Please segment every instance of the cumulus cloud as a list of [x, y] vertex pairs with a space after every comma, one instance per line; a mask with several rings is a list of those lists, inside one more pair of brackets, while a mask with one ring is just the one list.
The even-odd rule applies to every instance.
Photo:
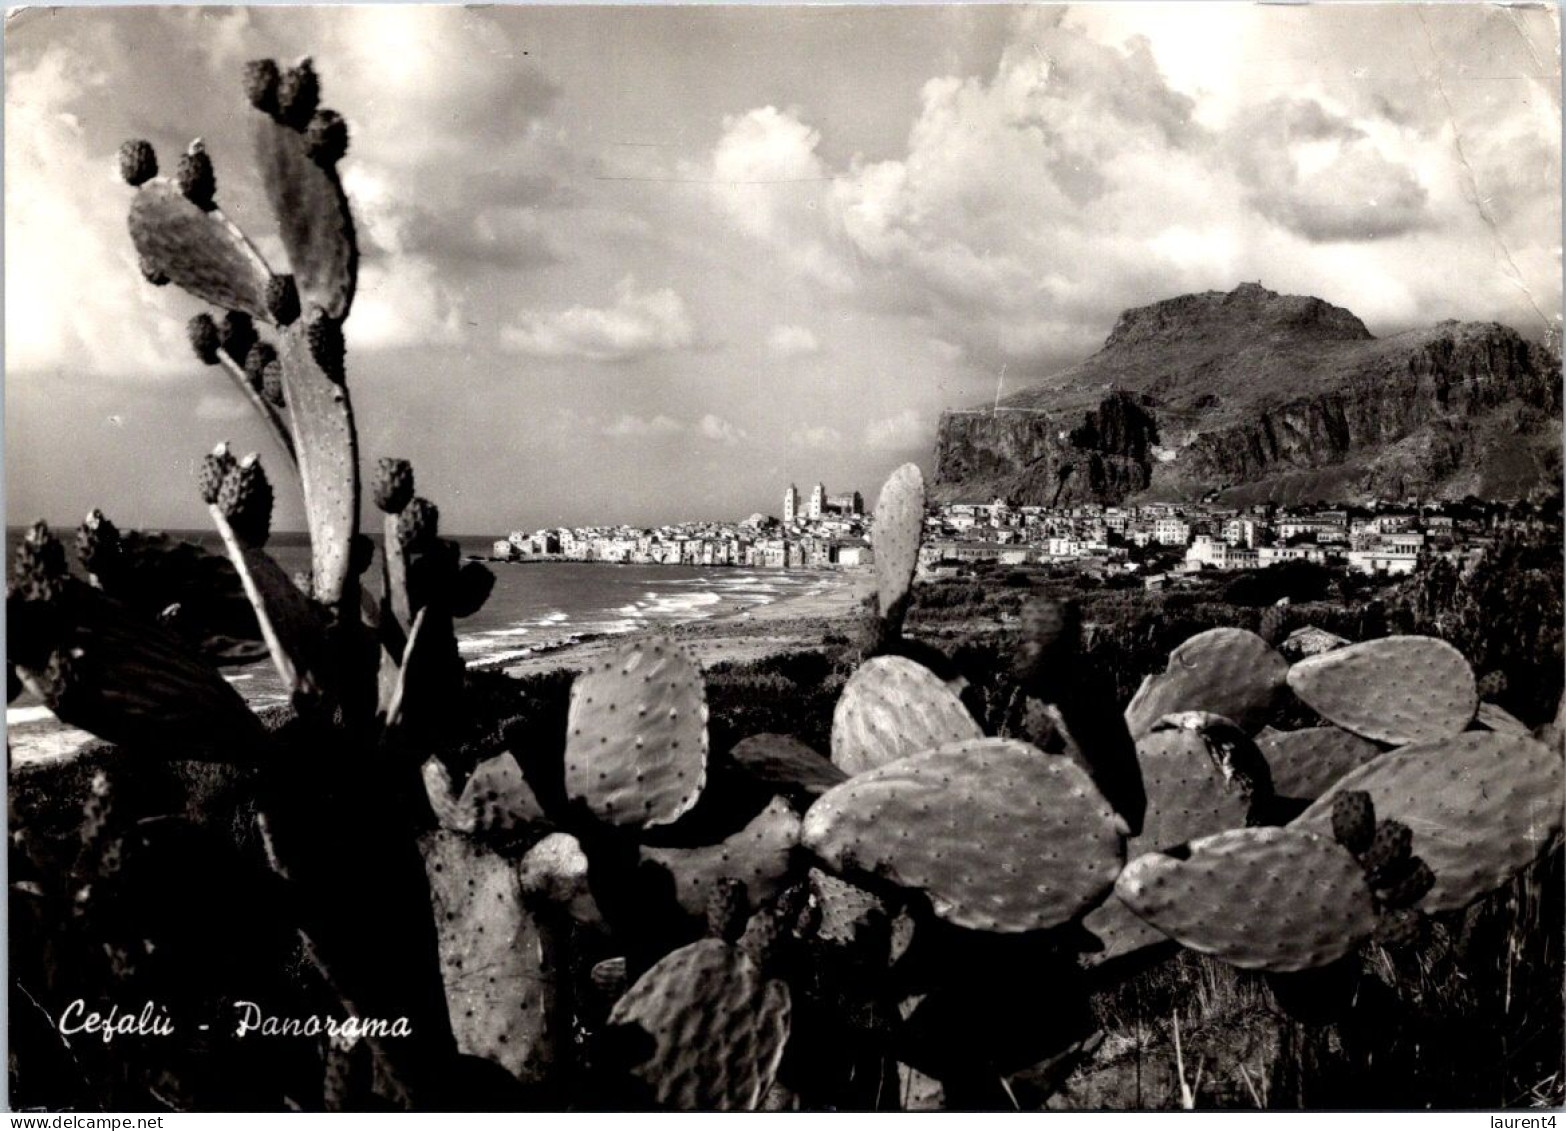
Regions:
[[500, 338], [503, 347], [513, 351], [554, 358], [579, 358], [595, 361], [623, 361], [652, 353], [687, 348], [695, 342], [696, 331], [682, 297], [670, 288], [639, 292], [633, 277], [627, 276], [617, 285], [615, 302], [609, 307], [572, 306], [557, 312], [527, 311], [517, 321], [502, 328]]
[[442, 281], [434, 265], [427, 259], [408, 255], [390, 266], [372, 262], [362, 263], [352, 315], [343, 325], [349, 348], [369, 350], [452, 345], [462, 342], [465, 322], [462, 303], [451, 288]]
[[640, 438], [672, 435], [686, 430], [686, 424], [662, 414], [648, 418], [644, 418], [629, 414], [623, 414], [619, 418], [602, 429], [602, 435], [613, 438]]
[[169, 377], [191, 371], [189, 350], [183, 339], [183, 321], [195, 309], [169, 288], [153, 288], [143, 281], [124, 223], [127, 191], [115, 172], [115, 151], [90, 135], [83, 118], [108, 81], [105, 73], [81, 52], [56, 43], [29, 66], [8, 67], [5, 211], [6, 347], [8, 368], [25, 370], [53, 366], [107, 378]]
[[768, 335], [768, 345], [771, 351], [780, 356], [787, 357], [814, 354], [820, 350], [820, 344], [816, 336], [809, 328], [796, 325], [776, 325]]
[[247, 418], [254, 411], [246, 398], [237, 390], [228, 390], [226, 395], [208, 392], [202, 395], [196, 405], [195, 412], [197, 419], [210, 422], [232, 422]]
[[709, 412], [698, 421], [697, 430], [703, 437], [728, 446], [735, 446], [748, 439], [748, 433], [731, 422]]
[[843, 435], [836, 429], [829, 426], [811, 426], [796, 430], [794, 434], [794, 441], [798, 444], [813, 448], [823, 448], [836, 446], [842, 443]]
[[1428, 194], [1412, 170], [1387, 158], [1367, 134], [1347, 117], [1310, 98], [1280, 97], [1247, 110], [1229, 132], [1229, 148], [1246, 189], [1247, 200], [1259, 213], [1312, 242], [1382, 238], [1410, 232], [1426, 224]]
[[885, 451], [903, 451], [927, 446], [932, 439], [933, 429], [924, 422], [916, 411], [910, 408], [894, 415], [868, 423], [864, 431], [864, 442], [869, 448]]

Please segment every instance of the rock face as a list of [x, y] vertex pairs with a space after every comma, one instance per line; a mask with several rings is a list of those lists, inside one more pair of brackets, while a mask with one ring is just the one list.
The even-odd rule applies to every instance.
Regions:
[[1231, 291], [1186, 295], [1123, 313], [1100, 351], [1077, 366], [987, 408], [944, 413], [936, 444], [936, 497], [943, 499], [1007, 496], [1020, 503], [1051, 504], [1216, 498], [1226, 502], [1338, 500], [1378, 497], [1518, 497], [1560, 481], [1560, 356], [1497, 323], [1446, 323], [1377, 340], [1353, 314], [1316, 298], [1276, 294], [1252, 283]]

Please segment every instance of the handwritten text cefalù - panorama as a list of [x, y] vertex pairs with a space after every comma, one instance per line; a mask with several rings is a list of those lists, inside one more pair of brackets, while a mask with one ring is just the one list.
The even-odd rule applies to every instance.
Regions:
[[[323, 1017], [318, 1015], [288, 1017], [266, 1014], [258, 1003], [240, 1000], [231, 1004], [235, 1015], [234, 1037], [239, 1038], [255, 1035], [266, 1037], [317, 1037], [322, 1035], [349, 1042], [362, 1038], [407, 1037], [413, 1035], [408, 1018]], [[98, 1036], [106, 1045], [117, 1038], [171, 1037], [179, 1030], [164, 1006], [148, 1000], [137, 1012], [124, 1011], [115, 1003], [105, 1012], [88, 1010], [83, 998], [69, 1004], [60, 1017], [58, 1028], [62, 1035], [88, 1034]], [[196, 1027], [204, 1031], [211, 1027], [204, 1024]]]

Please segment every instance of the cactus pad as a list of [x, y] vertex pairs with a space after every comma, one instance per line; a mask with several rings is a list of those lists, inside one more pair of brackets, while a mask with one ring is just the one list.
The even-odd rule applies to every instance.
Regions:
[[471, 815], [470, 831], [480, 834], [507, 834], [544, 820], [544, 812], [524, 777], [515, 757], [507, 750], [477, 764], [458, 800], [459, 812]]
[[421, 840], [438, 935], [441, 969], [448, 1009], [459, 1052], [488, 1058], [524, 1080], [535, 1077], [554, 1039], [568, 1040], [570, 1035], [549, 1033], [546, 994], [551, 972], [545, 969], [537, 926], [523, 906], [517, 871], [511, 862], [454, 832], [436, 831]]
[[1258, 635], [1238, 628], [1216, 628], [1192, 636], [1172, 651], [1166, 670], [1147, 677], [1124, 713], [1133, 737], [1147, 732], [1164, 715], [1181, 711], [1206, 711], [1228, 718], [1253, 735], [1265, 724], [1284, 688], [1288, 667], [1283, 658]]
[[1356, 789], [1370, 794], [1377, 815], [1404, 823], [1412, 833], [1412, 852], [1429, 864], [1436, 882], [1420, 905], [1430, 913], [1464, 906], [1502, 883], [1537, 856], [1562, 827], [1563, 772], [1560, 754], [1529, 738], [1484, 731], [1473, 731], [1388, 752], [1346, 776], [1289, 826], [1330, 834], [1332, 810], [1337, 794]]
[[332, 319], [339, 322], [348, 315], [355, 292], [358, 252], [350, 206], [332, 163], [317, 161], [309, 136], [264, 116], [256, 122], [255, 149], [263, 185], [276, 219], [304, 306], [317, 305]]
[[129, 215], [130, 234], [144, 266], [162, 274], [198, 298], [225, 309], [237, 309], [261, 318], [269, 317], [265, 294], [273, 275], [254, 248], [217, 211], [207, 212], [187, 199], [172, 181], [156, 177], [137, 190]]
[[601, 664], [579, 675], [572, 685], [567, 725], [565, 782], [570, 798], [585, 801], [596, 817], [612, 825], [650, 826], [672, 823], [694, 805], [705, 782], [707, 751], [707, 705], [700, 670], [685, 651], [666, 638], [652, 637], [623, 645]]
[[981, 729], [956, 694], [941, 679], [917, 662], [900, 656], [882, 656], [868, 660], [857, 669], [846, 684], [834, 711], [832, 731], [832, 762], [851, 776], [944, 744], [982, 737]]
[[297, 321], [282, 331], [280, 355], [287, 415], [297, 446], [297, 457], [311, 539], [313, 583], [317, 599], [331, 607], [341, 603], [351, 577], [350, 556], [352, 537], [357, 531], [359, 504], [359, 481], [357, 471], [357, 442], [348, 390], [321, 370], [314, 360], [301, 325]]
[[1373, 888], [1381, 888], [1405, 870], [1411, 855], [1412, 833], [1407, 826], [1396, 820], [1383, 820], [1378, 823], [1369, 846], [1359, 857], [1368, 881]]
[[792, 736], [773, 734], [759, 734], [742, 740], [730, 750], [729, 758], [759, 783], [785, 793], [792, 798], [816, 797], [849, 777], [844, 771], [810, 747]]
[[724, 880], [740, 881], [748, 898], [747, 913], [777, 894], [787, 882], [792, 855], [800, 833], [800, 819], [782, 799], [776, 798], [741, 830], [715, 845], [690, 848], [643, 848], [643, 856], [663, 866], [674, 878], [676, 899], [688, 914], [699, 917], [705, 914], [712, 894]]
[[[1250, 758], [1234, 756], [1219, 736], [1209, 741], [1206, 725], [1216, 717], [1195, 713], [1167, 716], [1137, 741], [1137, 756], [1148, 801], [1141, 833], [1126, 842], [1126, 859], [1134, 859], [1145, 853], [1172, 848], [1194, 839], [1246, 826], [1255, 803], [1270, 797], [1270, 789], [1256, 768], [1254, 746]], [[1165, 939], [1163, 935], [1134, 914], [1120, 900], [1109, 899], [1085, 916], [1082, 925], [1100, 939], [1104, 949], [1087, 954], [1088, 962], [1103, 962]], [[1231, 737], [1250, 744], [1237, 729]]]
[[1475, 717], [1478, 701], [1474, 672], [1458, 650], [1435, 637], [1395, 636], [1362, 642], [1303, 660], [1289, 669], [1288, 683], [1298, 697], [1330, 722], [1370, 740], [1396, 746], [1442, 738], [1463, 731]]
[[[813, 867], [808, 873], [810, 900], [817, 913], [818, 922], [815, 933], [818, 939], [839, 946], [852, 947], [864, 940], [874, 939], [876, 934], [882, 933], [881, 943], [889, 949], [891, 917], [886, 903], [877, 895]], [[883, 961], [889, 956], [883, 953], [874, 957]]]
[[790, 995], [784, 983], [766, 979], [759, 968], [743, 952], [719, 940], [705, 939], [673, 951], [645, 972], [615, 1005], [608, 1018], [611, 1025], [637, 1026], [652, 1038], [653, 1049], [646, 1059], [631, 1067], [631, 1072], [649, 1086], [661, 1108], [688, 1111], [756, 1110], [775, 1080], [790, 1030]]
[[1312, 801], [1344, 775], [1380, 754], [1382, 750], [1373, 743], [1336, 726], [1320, 726], [1291, 731], [1266, 731], [1257, 737], [1257, 743], [1270, 768], [1274, 789], [1279, 796]]
[[1186, 947], [1246, 969], [1286, 972], [1325, 966], [1353, 950], [1376, 929], [1376, 916], [1371, 894], [1359, 865], [1345, 849], [1326, 838], [1294, 829], [1260, 828], [1235, 830], [1192, 841], [1185, 859], [1154, 853], [1132, 860], [1116, 882], [1116, 894], [1134, 912]]
[[1482, 701], [1478, 706], [1474, 724], [1489, 730], [1513, 735], [1530, 736], [1532, 732], [1517, 718], [1496, 704]]
[[1108, 890], [1124, 859], [1117, 817], [1083, 770], [1074, 763], [1014, 740], [982, 739], [949, 744], [860, 774], [823, 795], [806, 814], [801, 842], [836, 870], [874, 874], [927, 894], [937, 915], [959, 926], [999, 932], [1021, 932], [1056, 926], [1089, 907]]
[[876, 504], [873, 518], [872, 535], [880, 612], [884, 618], [900, 606], [908, 595], [916, 568], [925, 515], [925, 488], [922, 473], [916, 464], [910, 463], [898, 468], [886, 481]]

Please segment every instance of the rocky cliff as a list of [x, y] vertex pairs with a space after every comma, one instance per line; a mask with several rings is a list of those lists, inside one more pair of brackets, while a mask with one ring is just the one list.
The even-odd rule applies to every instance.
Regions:
[[1098, 354], [987, 409], [944, 413], [935, 450], [937, 495], [945, 499], [1005, 495], [1024, 503], [1207, 498], [1235, 502], [1392, 497], [1522, 496], [1560, 479], [1561, 388], [1559, 355], [1496, 323], [1449, 323], [1376, 340], [1354, 314], [1316, 298], [1278, 295], [1252, 283], [1233, 291], [1182, 296], [1123, 313]]

